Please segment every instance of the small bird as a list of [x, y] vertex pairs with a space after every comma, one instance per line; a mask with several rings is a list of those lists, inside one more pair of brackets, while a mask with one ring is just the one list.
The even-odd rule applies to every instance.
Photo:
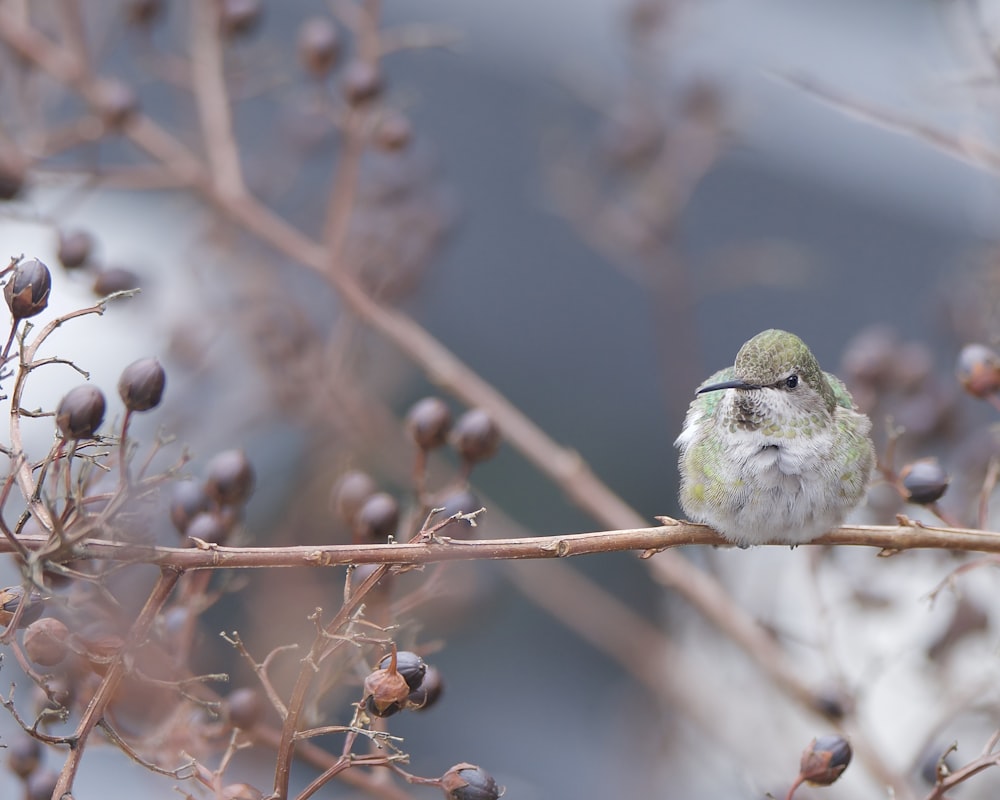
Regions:
[[771, 328], [753, 337], [739, 349], [734, 366], [717, 372], [699, 387], [675, 444], [680, 449], [681, 507], [692, 521], [709, 525], [738, 546], [769, 543], [806, 543], [842, 523], [846, 515], [864, 498], [875, 462], [870, 419], [856, 409], [849, 393], [838, 377], [822, 371], [812, 352], [797, 335]]

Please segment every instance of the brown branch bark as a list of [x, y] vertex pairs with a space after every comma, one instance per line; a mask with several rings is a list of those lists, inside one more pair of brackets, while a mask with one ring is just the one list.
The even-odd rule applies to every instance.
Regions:
[[[274, 547], [230, 547], [211, 545], [193, 548], [160, 547], [92, 539], [74, 545], [73, 558], [151, 564], [183, 570], [239, 568], [335, 567], [353, 564], [386, 564], [407, 565], [466, 560], [514, 560], [558, 558], [635, 550], [645, 557], [669, 555], [661, 551], [688, 545], [735, 546], [709, 527], [675, 520], [669, 524], [653, 527], [506, 539], [461, 540], [444, 537], [430, 542]], [[1000, 533], [926, 526], [908, 523], [892, 526], [842, 526], [802, 546], [821, 545], [874, 547], [882, 557], [916, 549], [936, 549], [1000, 554]], [[23, 535], [17, 538], [30, 552], [46, 546], [48, 537]], [[0, 553], [14, 552], [14, 544], [0, 538]]]

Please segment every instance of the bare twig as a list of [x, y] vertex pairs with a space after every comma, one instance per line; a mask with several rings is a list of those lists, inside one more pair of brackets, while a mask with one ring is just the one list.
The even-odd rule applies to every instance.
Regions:
[[182, 574], [178, 569], [163, 568], [156, 583], [130, 631], [125, 646], [108, 662], [107, 669], [99, 686], [83, 714], [74, 732], [72, 746], [60, 774], [53, 797], [62, 797], [71, 793], [74, 780], [91, 733], [102, 719], [126, 671], [124, 655], [127, 651], [141, 644], [146, 638], [156, 618]]

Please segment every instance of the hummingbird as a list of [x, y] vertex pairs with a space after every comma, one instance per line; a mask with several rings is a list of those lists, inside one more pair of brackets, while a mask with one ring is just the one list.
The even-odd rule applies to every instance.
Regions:
[[708, 525], [739, 546], [768, 543], [801, 544], [812, 540], [841, 523], [865, 496], [875, 461], [868, 417], [857, 410], [847, 389], [836, 376], [822, 371], [814, 355], [800, 338], [783, 330], [769, 329], [758, 334], [741, 346], [733, 365], [714, 374], [698, 388], [675, 444], [680, 449], [681, 507], [692, 521]]

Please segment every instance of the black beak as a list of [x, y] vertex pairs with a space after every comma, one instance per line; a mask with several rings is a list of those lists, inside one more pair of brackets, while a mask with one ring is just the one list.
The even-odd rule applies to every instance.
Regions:
[[708, 385], [697, 390], [697, 394], [705, 393], [733, 388], [743, 390], [757, 390], [762, 388], [760, 385], [748, 383], [741, 380], [734, 380]]

